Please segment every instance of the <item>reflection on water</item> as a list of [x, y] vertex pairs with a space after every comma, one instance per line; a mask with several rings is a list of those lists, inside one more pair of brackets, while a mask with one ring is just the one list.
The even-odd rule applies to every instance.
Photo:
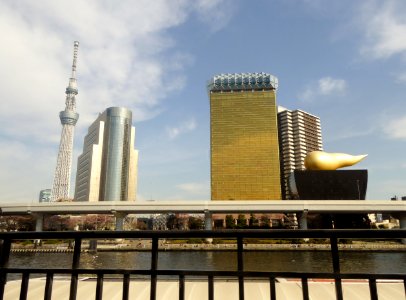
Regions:
[[332, 261], [330, 252], [326, 251], [311, 252], [309, 251], [285, 251], [281, 252], [250, 252], [244, 253], [244, 266], [247, 271], [264, 271], [287, 272], [332, 272]]
[[[332, 265], [331, 254], [327, 251], [253, 251], [244, 253], [244, 269], [248, 271], [276, 271], [332, 272]], [[158, 269], [212, 270], [236, 270], [237, 253], [229, 251], [159, 251]], [[406, 252], [370, 252], [352, 251], [340, 253], [340, 266], [342, 272], [351, 273], [364, 273], [368, 272], [381, 273], [403, 273], [406, 268]], [[95, 254], [81, 253], [80, 268], [137, 269], [149, 269], [151, 265], [151, 254], [147, 252], [99, 252]], [[11, 253], [9, 267], [46, 268], [69, 268], [72, 263], [72, 253]]]
[[149, 269], [151, 265], [151, 253], [147, 252], [99, 252], [94, 254], [88, 253], [82, 253], [80, 261], [80, 268], [87, 268], [91, 269], [95, 268], [118, 269]]

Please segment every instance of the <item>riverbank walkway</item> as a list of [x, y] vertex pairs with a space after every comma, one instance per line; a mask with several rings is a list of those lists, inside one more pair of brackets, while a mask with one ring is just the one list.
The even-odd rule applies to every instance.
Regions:
[[[136, 240], [98, 240], [93, 249], [87, 240], [82, 243], [82, 252], [116, 252], [139, 251], [151, 252], [152, 246], [151, 240], [134, 239]], [[237, 251], [237, 246], [236, 242], [227, 240], [220, 243], [209, 243], [201, 241], [200, 243], [170, 242], [172, 241], [159, 242], [159, 251]], [[244, 251], [272, 251], [291, 250], [304, 251], [331, 251], [330, 243], [321, 243], [317, 244], [303, 241], [302, 243], [298, 244], [290, 242], [282, 243], [254, 243], [251, 241], [243, 245]], [[406, 251], [406, 244], [392, 241], [358, 241], [354, 240], [347, 244], [338, 243], [338, 249], [342, 251]], [[25, 244], [16, 244], [11, 245], [11, 253], [36, 252], [41, 252], [46, 253], [50, 252], [57, 253], [73, 252], [73, 247], [67, 243], [45, 244], [38, 246], [33, 243]]]
[[[288, 279], [278, 279], [276, 283], [276, 299], [283, 300], [302, 299], [302, 288], [300, 280]], [[316, 300], [336, 300], [334, 281], [329, 280], [321, 280], [315, 281], [309, 280], [308, 284], [309, 290], [309, 299]], [[343, 280], [343, 295], [345, 300], [360, 300], [371, 299], [367, 280]], [[405, 300], [404, 284], [400, 281], [377, 281], [378, 296], [380, 300]], [[270, 286], [268, 281], [252, 280], [247, 279], [245, 283], [245, 299], [252, 300], [270, 300]], [[238, 281], [220, 279], [214, 281], [214, 299], [223, 300], [238, 300]], [[202, 280], [185, 280], [185, 300], [208, 300], [208, 283]], [[158, 280], [157, 289], [157, 300], [179, 299], [179, 282], [175, 280]], [[130, 281], [129, 292], [129, 298], [136, 300], [150, 300], [150, 280], [135, 279]], [[115, 300], [122, 299], [122, 279], [106, 279], [103, 284], [103, 299]], [[96, 279], [86, 277], [79, 280], [78, 285], [77, 299], [84, 300], [95, 299]], [[53, 282], [52, 299], [62, 300], [69, 299], [70, 277], [55, 277]], [[43, 299], [46, 280], [42, 278], [35, 278], [30, 280], [29, 285], [27, 299]], [[19, 299], [20, 293], [21, 280], [10, 281], [6, 284], [4, 299], [9, 300]]]

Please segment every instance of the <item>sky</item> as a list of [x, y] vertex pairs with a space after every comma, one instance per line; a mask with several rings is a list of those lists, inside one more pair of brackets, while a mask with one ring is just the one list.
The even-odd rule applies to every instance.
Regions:
[[71, 191], [73, 196], [77, 158], [82, 151], [83, 139], [89, 126], [108, 106], [123, 106], [132, 110], [136, 135], [135, 146], [139, 151], [138, 180], [138, 200], [210, 200], [210, 122], [207, 82], [213, 75], [224, 73], [261, 72], [271, 73], [279, 79], [277, 104], [292, 109], [301, 109], [321, 118], [324, 151], [369, 155], [366, 159], [353, 168], [368, 169], [369, 177], [367, 199], [384, 199], [406, 195], [406, 17], [406, 1], [257, 0], [253, 1], [233, 0], [185, 0], [123, 1], [97, 0], [58, 1], [48, 0], [26, 1], [2, 0], [0, 4], [0, 94], [0, 202], [37, 202], [40, 190], [52, 187], [61, 130], [59, 112], [65, 109], [65, 90], [70, 76], [74, 40], [80, 41], [77, 68], [78, 93], [76, 110], [80, 115], [75, 131]]

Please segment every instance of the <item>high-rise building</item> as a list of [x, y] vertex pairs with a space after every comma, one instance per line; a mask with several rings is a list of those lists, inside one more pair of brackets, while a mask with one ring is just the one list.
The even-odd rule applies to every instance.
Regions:
[[321, 151], [323, 150], [320, 119], [317, 117], [301, 110], [289, 110], [279, 106], [278, 112], [279, 145], [281, 164], [281, 177], [282, 195], [283, 199], [290, 199], [288, 179], [293, 170], [304, 170], [304, 160], [307, 154], [312, 151]]
[[208, 88], [210, 99], [210, 121], [211, 131], [210, 135], [211, 151], [211, 200], [281, 200], [279, 152], [278, 141], [276, 99], [277, 78], [269, 74], [263, 73], [242, 73], [240, 74], [223, 74], [215, 76], [209, 81]]
[[50, 202], [51, 198], [51, 189], [43, 189], [45, 190], [41, 190], [39, 196], [39, 202], [41, 203], [46, 202]]
[[69, 84], [65, 91], [66, 95], [66, 106], [64, 111], [60, 112], [60, 119], [62, 126], [62, 131], [57, 160], [57, 162], [51, 194], [51, 201], [55, 201], [59, 199], [65, 199], [69, 197], [70, 183], [71, 175], [72, 155], [74, 131], [75, 126], [80, 115], [76, 111], [76, 101], [75, 97], [78, 93], [76, 78], [76, 65], [79, 42], [75, 41], [74, 44], [74, 52], [71, 77], [69, 80]]
[[75, 193], [75, 201], [136, 201], [137, 177], [138, 151], [134, 148], [135, 134], [135, 128], [132, 124], [132, 112], [126, 108], [116, 107], [110, 107], [103, 112], [90, 126], [87, 134], [84, 139], [83, 152], [78, 158]]

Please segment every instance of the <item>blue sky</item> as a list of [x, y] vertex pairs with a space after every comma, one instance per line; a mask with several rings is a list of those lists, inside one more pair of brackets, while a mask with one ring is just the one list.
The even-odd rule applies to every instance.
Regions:
[[52, 185], [61, 130], [58, 114], [64, 107], [64, 90], [68, 83], [74, 39], [79, 41], [77, 110], [80, 115], [75, 134], [72, 180], [74, 185], [77, 157], [81, 152], [83, 138], [90, 123], [106, 108], [112, 106], [125, 106], [133, 111], [136, 130], [136, 147], [139, 151], [138, 199], [210, 199], [209, 154], [209, 104], [206, 85], [208, 79], [217, 73], [268, 72], [279, 78], [278, 104], [291, 109], [302, 109], [321, 118], [324, 147], [326, 151], [370, 155], [356, 167], [369, 169], [368, 199], [387, 199], [394, 195], [406, 195], [406, 160], [405, 156], [406, 126], [406, 1], [395, 1], [260, 0], [252, 1], [225, 0], [167, 1], [7, 1], [0, 2], [0, 31], [2, 38], [0, 53], [0, 90], [2, 95], [0, 114], [0, 202], [37, 202], [39, 191]]

